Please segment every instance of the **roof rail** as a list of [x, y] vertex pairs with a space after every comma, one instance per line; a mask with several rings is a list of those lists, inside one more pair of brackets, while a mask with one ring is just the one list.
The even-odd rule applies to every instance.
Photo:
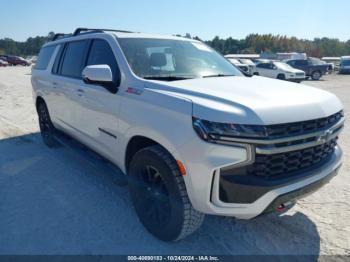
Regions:
[[72, 34], [56, 33], [58, 34], [55, 34], [51, 40], [51, 41], [55, 41], [61, 38], [63, 38], [72, 36]]
[[109, 31], [113, 32], [130, 33], [134, 33], [130, 31], [121, 30], [109, 29], [104, 29], [88, 28], [78, 28], [74, 31], [73, 36], [76, 36], [82, 33], [91, 31], [96, 32], [100, 32]]

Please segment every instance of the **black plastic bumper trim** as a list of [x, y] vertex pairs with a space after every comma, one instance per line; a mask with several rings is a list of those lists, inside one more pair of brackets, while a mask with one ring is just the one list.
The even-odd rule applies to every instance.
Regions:
[[342, 154], [340, 149], [333, 153], [327, 161], [328, 162], [323, 163], [316, 168], [312, 166], [310, 169], [306, 170], [299, 174], [291, 176], [283, 177], [276, 179], [266, 179], [255, 176], [241, 175], [226, 175], [220, 174], [220, 181], [219, 196], [221, 201], [227, 203], [231, 203], [250, 204], [254, 202], [269, 191], [282, 187], [290, 185], [314, 176], [318, 174], [330, 166], [334, 165], [340, 161]]
[[278, 197], [264, 210], [262, 214], [270, 213], [275, 211], [282, 205], [289, 202], [294, 202], [301, 198], [302, 198], [312, 193], [313, 193], [322, 187], [326, 184], [330, 182], [331, 179], [335, 177], [338, 173], [338, 172], [340, 168], [339, 166], [338, 168], [322, 179], [315, 182], [299, 189], [289, 192]]

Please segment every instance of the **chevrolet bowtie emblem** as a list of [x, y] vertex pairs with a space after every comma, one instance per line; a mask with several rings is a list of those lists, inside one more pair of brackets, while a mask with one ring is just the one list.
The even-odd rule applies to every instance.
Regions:
[[330, 130], [328, 130], [324, 132], [324, 135], [323, 133], [320, 137], [319, 135], [318, 141], [327, 142], [330, 138], [332, 134], [332, 131]]

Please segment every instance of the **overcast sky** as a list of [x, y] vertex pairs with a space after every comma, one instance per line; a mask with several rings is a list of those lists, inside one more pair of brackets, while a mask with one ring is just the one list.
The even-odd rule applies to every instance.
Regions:
[[266, 33], [279, 34], [309, 39], [316, 37], [329, 37], [344, 40], [350, 39], [350, 0], [344, 0], [247, 0], [135, 0], [26, 0], [0, 0], [1, 13], [0, 18], [0, 38], [8, 37], [17, 40], [23, 41], [30, 36], [45, 35], [50, 31], [67, 33], [72, 31], [77, 27], [112, 28], [154, 33], [169, 34], [181, 34], [190, 33], [194, 36], [197, 35], [205, 40], [211, 39], [217, 35], [225, 38], [229, 36], [236, 38], [242, 38], [251, 33]]

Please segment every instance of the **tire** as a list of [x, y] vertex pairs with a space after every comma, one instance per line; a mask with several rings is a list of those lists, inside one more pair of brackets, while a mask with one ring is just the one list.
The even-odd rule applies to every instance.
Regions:
[[318, 80], [322, 77], [322, 73], [319, 71], [313, 71], [311, 75], [312, 80]]
[[175, 160], [163, 147], [157, 145], [145, 148], [136, 153], [131, 161], [128, 175], [129, 181], [129, 189], [134, 206], [139, 219], [146, 229], [153, 235], [159, 239], [165, 241], [176, 241], [186, 237], [198, 229], [201, 225], [204, 219], [204, 215], [193, 208], [188, 197], [184, 181]]
[[54, 148], [59, 146], [59, 144], [55, 137], [56, 130], [51, 121], [51, 119], [46, 105], [44, 102], [40, 102], [38, 105], [37, 109], [39, 121], [39, 125], [41, 133], [42, 138], [45, 144], [50, 148]]
[[285, 75], [283, 74], [279, 74], [277, 77], [277, 79], [281, 80], [285, 80]]

